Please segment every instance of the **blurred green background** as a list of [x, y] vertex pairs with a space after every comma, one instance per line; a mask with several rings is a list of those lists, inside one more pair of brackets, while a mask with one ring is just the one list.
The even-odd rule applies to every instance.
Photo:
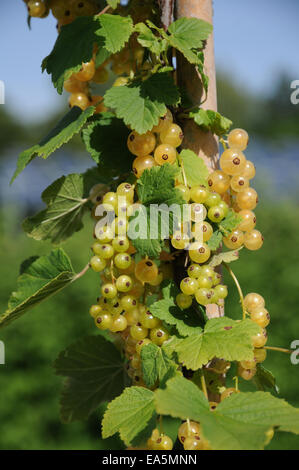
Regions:
[[[241, 251], [241, 260], [233, 265], [245, 293], [255, 291], [263, 295], [271, 315], [271, 323], [268, 329], [270, 338], [268, 344], [288, 348], [294, 339], [299, 339], [299, 320], [296, 315], [299, 302], [299, 262], [298, 239], [299, 225], [298, 160], [299, 126], [298, 107], [290, 104], [290, 82], [299, 77], [288, 75], [289, 69], [276, 72], [275, 83], [265, 94], [239, 83], [232, 71], [218, 74], [218, 92], [219, 110], [234, 121], [235, 126], [247, 128], [251, 139], [246, 156], [256, 164], [258, 173], [253, 185], [260, 194], [260, 203], [256, 212], [258, 220], [257, 228], [263, 232], [265, 239], [264, 247], [258, 252]], [[95, 333], [93, 322], [88, 313], [89, 306], [97, 297], [98, 286], [92, 272], [88, 272], [82, 279], [24, 316], [6, 329], [0, 331], [0, 340], [4, 341], [6, 349], [6, 365], [0, 365], [0, 449], [88, 449], [121, 448], [118, 438], [102, 441], [100, 437], [101, 409], [86, 422], [63, 425], [59, 419], [59, 395], [61, 388], [61, 379], [53, 374], [52, 364], [60, 351], [83, 335]], [[42, 244], [26, 237], [21, 230], [21, 219], [41, 208], [40, 191], [62, 174], [79, 171], [92, 166], [92, 160], [85, 154], [78, 139], [46, 161], [34, 161], [10, 189], [8, 182], [14, 169], [18, 153], [36, 142], [64, 111], [65, 97], [51, 109], [46, 107], [42, 119], [34, 120], [34, 109], [28, 107], [30, 99], [36, 102], [43, 97], [41, 90], [35, 91], [27, 85], [23, 90], [25, 113], [21, 113], [22, 97], [19, 90], [10, 89], [8, 106], [0, 106], [0, 240], [1, 246], [0, 281], [0, 312], [5, 310], [10, 292], [14, 289], [20, 263], [31, 255], [48, 253], [51, 247], [46, 243]], [[270, 351], [264, 365], [275, 374], [282, 396], [293, 405], [299, 407], [299, 366], [292, 365], [287, 354]], [[84, 229], [63, 246], [78, 272], [83, 268], [89, 257], [93, 222], [86, 216]], [[268, 448], [273, 449], [299, 449], [299, 438], [288, 433], [277, 433]], [[226, 305], [226, 314], [235, 318], [240, 315], [237, 293], [225, 273], [225, 280], [230, 288], [230, 297]], [[20, 11], [25, 23], [25, 11], [13, 1], [15, 12]], [[39, 35], [33, 30], [31, 40], [38, 43]], [[53, 91], [47, 83], [48, 97], [50, 103]], [[8, 54], [21, 54], [7, 45]], [[38, 70], [32, 73], [32, 80], [39, 80]]]

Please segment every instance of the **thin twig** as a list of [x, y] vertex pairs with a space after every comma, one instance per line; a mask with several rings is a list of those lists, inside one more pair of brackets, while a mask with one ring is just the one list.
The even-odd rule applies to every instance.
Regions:
[[178, 157], [182, 173], [184, 182], [184, 185], [187, 187], [188, 186], [187, 181], [186, 174], [184, 168], [183, 162], [181, 157], [179, 154], [179, 157]]
[[264, 349], [270, 350], [277, 351], [285, 353], [290, 354], [295, 351], [287, 349], [284, 348], [268, 346], [264, 346]]
[[113, 284], [115, 284], [116, 279], [114, 275], [114, 263], [112, 258], [110, 265], [110, 273], [111, 279]]
[[88, 270], [90, 268], [90, 264], [88, 263], [84, 268], [82, 271], [75, 275], [72, 281], [73, 282], [78, 279], [82, 277]]
[[159, 422], [160, 434], [164, 434], [163, 431], [163, 417], [161, 414], [159, 417]]
[[243, 320], [246, 319], [246, 315], [247, 313], [244, 302], [244, 298], [243, 293], [237, 278], [231, 269], [227, 264], [228, 263], [223, 263], [224, 266], [227, 270], [233, 279], [238, 291], [242, 308], [243, 316]]
[[104, 14], [111, 8], [110, 5], [108, 5], [96, 15], [94, 16], [102, 16], [100, 15]]
[[220, 142], [222, 145], [225, 151], [227, 148], [228, 148], [226, 143], [224, 139], [223, 138], [222, 136], [219, 140], [220, 140]]
[[205, 379], [204, 375], [202, 372], [201, 378], [201, 382], [202, 390], [206, 398], [208, 399], [208, 395]]
[[233, 378], [234, 382], [235, 380], [235, 388], [238, 392], [239, 388], [239, 378], [240, 377], [236, 376], [234, 377]]

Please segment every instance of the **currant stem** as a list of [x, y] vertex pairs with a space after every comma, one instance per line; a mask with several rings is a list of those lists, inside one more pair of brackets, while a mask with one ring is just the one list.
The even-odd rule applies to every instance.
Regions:
[[82, 271], [75, 275], [72, 281], [73, 282], [78, 279], [82, 277], [88, 270], [90, 268], [90, 264], [88, 263], [84, 268]]
[[188, 436], [192, 435], [191, 434], [191, 429], [190, 420], [188, 417], [187, 422]]
[[186, 174], [184, 168], [183, 162], [180, 156], [178, 157], [182, 173], [184, 182], [185, 187], [186, 186], [188, 186], [187, 181]]
[[189, 115], [190, 114], [185, 113], [181, 113], [177, 115], [178, 119], [191, 119]]
[[238, 376], [236, 376], [233, 378], [235, 382], [235, 388], [238, 392], [239, 388], [239, 380]]
[[241, 288], [237, 278], [231, 269], [227, 264], [228, 263], [223, 263], [224, 266], [227, 270], [234, 281], [238, 291], [242, 308], [243, 316], [243, 320], [247, 319], [246, 318], [247, 313], [244, 302], [244, 296]]
[[113, 269], [114, 265], [113, 260], [111, 260], [110, 269], [110, 274], [112, 281], [113, 285], [115, 283], [115, 279], [116, 279], [113, 273]]
[[160, 434], [163, 434], [163, 417], [161, 414], [159, 417], [159, 422]]
[[143, 298], [143, 302], [144, 306], [146, 304], [147, 294], [147, 286], [145, 283], [144, 288]]
[[224, 139], [223, 138], [222, 136], [219, 140], [220, 140], [220, 142], [222, 145], [225, 151], [227, 148], [228, 148], [226, 143]]
[[206, 398], [208, 399], [208, 395], [205, 379], [204, 375], [202, 372], [201, 378], [201, 382], [202, 390]]
[[100, 15], [104, 14], [111, 8], [110, 5], [108, 5], [96, 15], [94, 16], [102, 16]]
[[285, 353], [290, 354], [294, 351], [292, 350], [291, 350], [283, 348], [278, 347], [264, 346], [264, 349], [273, 350], [273, 351], [277, 351]]

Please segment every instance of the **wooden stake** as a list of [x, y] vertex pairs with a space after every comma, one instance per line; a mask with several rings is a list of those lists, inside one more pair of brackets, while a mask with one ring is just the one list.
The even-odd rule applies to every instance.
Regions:
[[[204, 159], [210, 171], [212, 171], [218, 167], [218, 158], [219, 154], [218, 141], [214, 135], [210, 132], [204, 132], [191, 120], [186, 119], [184, 126], [184, 136], [183, 147], [191, 149], [197, 154]], [[178, 56], [178, 67], [177, 73], [178, 79], [178, 83], [186, 92], [191, 102], [194, 106], [199, 105], [203, 98], [203, 90], [200, 79], [194, 65], [189, 64], [180, 53]], [[213, 24], [213, 9], [212, 0], [175, 0], [174, 19], [185, 17], [193, 17], [201, 19]], [[209, 36], [204, 53], [205, 57], [205, 72], [209, 79], [209, 84], [207, 97], [205, 101], [200, 107], [217, 111], [216, 76], [214, 54], [214, 40], [213, 35]], [[207, 314], [209, 318], [216, 317], [224, 315], [224, 310], [216, 305], [211, 305], [207, 307]]]
[[[190, 120], [186, 124], [184, 128], [184, 140], [183, 145], [187, 148], [191, 149], [204, 159], [211, 171], [217, 167], [218, 153], [218, 144], [217, 140], [211, 133], [207, 133], [200, 130], [197, 125]], [[179, 54], [178, 61], [178, 75], [179, 83], [186, 91], [189, 98], [194, 105], [199, 105], [203, 97], [203, 91], [200, 80], [194, 66], [190, 64]], [[176, 0], [175, 17], [177, 19], [183, 17], [194, 17], [202, 19], [213, 24], [213, 13], [212, 0]], [[208, 39], [204, 53], [205, 57], [205, 72], [209, 79], [208, 93], [207, 98], [201, 107], [205, 109], [217, 110], [216, 78], [214, 54], [214, 39], [212, 34]]]

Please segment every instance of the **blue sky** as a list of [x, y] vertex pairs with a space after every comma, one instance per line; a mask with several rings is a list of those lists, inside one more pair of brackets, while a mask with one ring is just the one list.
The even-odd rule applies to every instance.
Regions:
[[[280, 72], [285, 72], [293, 79], [299, 79], [298, 51], [297, 51], [299, 35], [298, 30], [299, 4], [298, 0], [214, 0], [215, 22], [215, 43], [216, 63], [218, 70], [224, 70], [238, 83], [245, 88], [263, 94], [270, 94]], [[6, 105], [21, 120], [41, 120], [59, 106], [61, 99], [51, 85], [49, 78], [46, 74], [41, 75], [40, 65], [43, 58], [51, 51], [57, 35], [53, 16], [43, 20], [33, 19], [31, 32], [27, 27], [25, 6], [22, 0], [0, 0], [0, 37], [1, 41], [0, 56], [0, 80], [4, 80], [6, 87]]]

